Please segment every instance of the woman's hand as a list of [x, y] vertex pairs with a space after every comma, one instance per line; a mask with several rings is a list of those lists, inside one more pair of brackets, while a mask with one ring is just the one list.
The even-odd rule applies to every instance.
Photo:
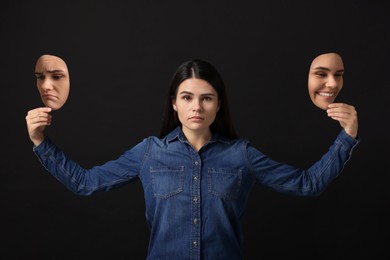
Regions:
[[44, 133], [45, 128], [51, 124], [52, 117], [50, 113], [52, 109], [48, 107], [41, 107], [39, 108], [33, 109], [29, 111], [28, 112], [26, 118], [27, 127], [29, 136], [32, 142], [37, 146], [44, 141]]
[[358, 133], [358, 121], [357, 112], [353, 106], [347, 104], [341, 103], [331, 103], [333, 104], [329, 104], [327, 111], [328, 116], [335, 120], [339, 121], [340, 124], [344, 129], [347, 134], [354, 138], [356, 138]]

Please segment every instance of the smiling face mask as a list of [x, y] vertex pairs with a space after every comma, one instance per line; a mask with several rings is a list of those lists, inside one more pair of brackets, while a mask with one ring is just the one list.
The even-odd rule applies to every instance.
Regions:
[[324, 110], [326, 110], [329, 104], [333, 103], [343, 86], [344, 65], [341, 56], [336, 53], [326, 53], [318, 56], [312, 61], [309, 72], [308, 79], [308, 89], [309, 95], [313, 103], [318, 107]]
[[56, 110], [60, 109], [65, 103], [69, 95], [70, 87], [70, 81], [69, 72], [66, 64], [64, 60], [56, 56], [50, 55], [43, 55], [38, 58], [35, 68], [35, 73], [37, 81], [37, 87], [41, 97], [42, 101], [46, 106]]

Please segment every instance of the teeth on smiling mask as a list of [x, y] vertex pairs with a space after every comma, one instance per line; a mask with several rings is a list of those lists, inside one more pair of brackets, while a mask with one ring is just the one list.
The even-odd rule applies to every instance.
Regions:
[[333, 93], [328, 93], [320, 92], [319, 95], [321, 96], [325, 96], [330, 97], [334, 95]]

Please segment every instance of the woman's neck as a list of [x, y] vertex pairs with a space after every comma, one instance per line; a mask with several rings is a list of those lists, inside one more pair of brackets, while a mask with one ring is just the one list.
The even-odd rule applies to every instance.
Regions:
[[187, 129], [183, 129], [183, 132], [187, 139], [187, 140], [196, 151], [198, 151], [211, 139], [212, 135], [210, 129], [208, 129], [205, 131], [191, 131]]

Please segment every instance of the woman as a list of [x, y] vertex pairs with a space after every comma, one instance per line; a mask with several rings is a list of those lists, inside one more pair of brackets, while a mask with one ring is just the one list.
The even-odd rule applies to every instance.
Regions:
[[260, 184], [276, 191], [292, 195], [311, 196], [320, 194], [333, 179], [339, 174], [350, 157], [353, 149], [359, 141], [355, 139], [357, 135], [357, 113], [353, 107], [345, 104], [333, 104], [327, 114], [341, 123], [343, 128], [328, 152], [317, 162], [307, 170], [300, 169], [274, 161], [263, 154], [243, 139], [238, 138], [231, 123], [229, 109], [223, 81], [215, 68], [207, 62], [199, 60], [190, 60], [182, 64], [174, 74], [167, 100], [164, 121], [160, 137], [148, 137], [117, 159], [86, 170], [70, 159], [43, 134], [44, 128], [51, 123], [51, 108], [39, 108], [29, 111], [26, 118], [29, 135], [34, 145], [34, 151], [46, 169], [72, 191], [82, 195], [89, 195], [97, 191], [107, 191], [115, 187], [139, 178], [143, 185], [146, 208], [146, 218], [151, 231], [147, 259], [242, 259], [242, 234], [240, 222], [251, 188], [256, 184]]

